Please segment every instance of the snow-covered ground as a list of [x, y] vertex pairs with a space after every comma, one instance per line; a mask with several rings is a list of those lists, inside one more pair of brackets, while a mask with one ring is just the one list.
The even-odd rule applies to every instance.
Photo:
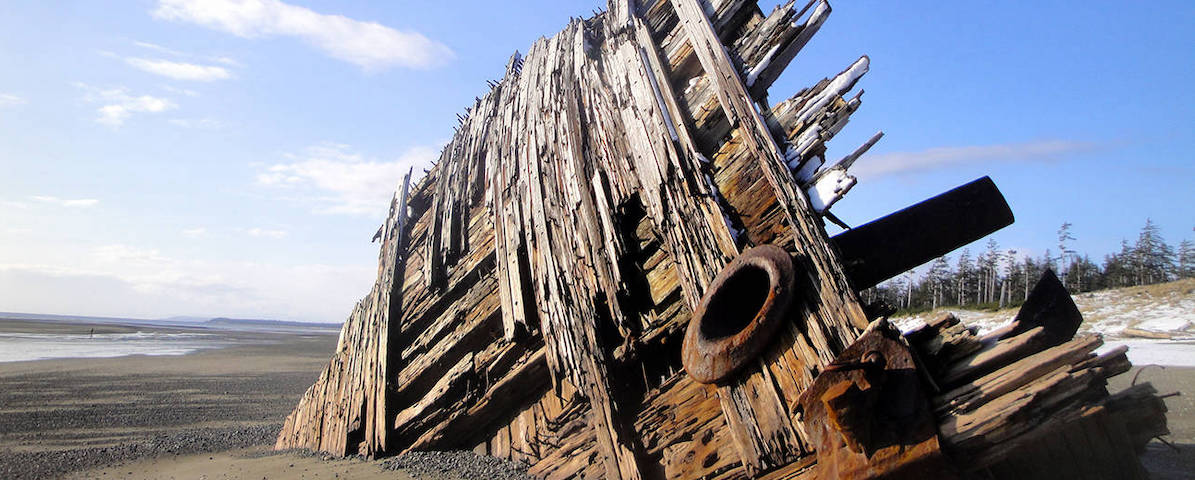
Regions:
[[[1136, 365], [1150, 364], [1195, 367], [1195, 278], [1164, 284], [1099, 291], [1075, 295], [1074, 301], [1085, 318], [1079, 333], [1097, 333], [1104, 336], [1105, 344], [1099, 351], [1106, 351], [1120, 345], [1129, 345], [1129, 358]], [[893, 318], [893, 322], [903, 330], [909, 330], [935, 317], [943, 311], [951, 311], [967, 325], [977, 327], [981, 335], [1010, 323], [1017, 313], [1016, 309], [991, 312], [947, 308], [908, 317]]]

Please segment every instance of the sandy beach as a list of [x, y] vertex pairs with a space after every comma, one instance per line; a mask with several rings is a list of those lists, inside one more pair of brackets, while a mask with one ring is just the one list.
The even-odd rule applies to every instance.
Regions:
[[[295, 335], [260, 333], [223, 332], [236, 346], [173, 356], [130, 356], [111, 358], [62, 359], [0, 363], [0, 478], [52, 478], [63, 474], [142, 458], [220, 451], [269, 444], [300, 394], [312, 383], [336, 343], [335, 335]], [[48, 333], [63, 332], [127, 333], [137, 331], [175, 331], [138, 326], [68, 324], [6, 321], [0, 324], [4, 331]]]
[[1138, 382], [1150, 382], [1161, 394], [1180, 393], [1165, 400], [1168, 409], [1167, 418], [1170, 435], [1163, 437], [1166, 442], [1155, 439], [1148, 444], [1142, 460], [1154, 480], [1185, 480], [1193, 477], [1195, 470], [1195, 367], [1182, 367], [1134, 366], [1131, 371], [1110, 379], [1108, 387], [1110, 392], [1117, 392], [1131, 385], [1135, 376]]
[[[218, 478], [241, 479], [282, 478], [522, 478], [517, 466], [465, 452], [374, 461], [359, 459], [334, 459], [307, 452], [270, 452], [278, 428], [304, 390], [313, 382], [335, 346], [337, 336], [225, 331], [233, 346], [180, 355], [0, 362], [0, 479], [77, 478]], [[1167, 439], [1175, 448], [1154, 440], [1143, 458], [1156, 479], [1190, 478], [1187, 472], [1195, 471], [1195, 393], [1195, 367], [1146, 368], [1139, 376], [1138, 382], [1151, 381], [1161, 393], [1182, 392], [1181, 396], [1167, 398], [1171, 434]], [[154, 329], [140, 326], [64, 324], [0, 321], [0, 331], [52, 332], [95, 328], [97, 333], [127, 333]], [[1114, 392], [1130, 385], [1136, 370], [1115, 378], [1108, 387]]]
[[[470, 452], [374, 462], [358, 459], [334, 459], [308, 452], [274, 452], [270, 451], [282, 422], [304, 391], [312, 384], [336, 346], [337, 336], [331, 333], [319, 335], [228, 331], [209, 332], [232, 346], [179, 355], [59, 359], [0, 363], [0, 478], [8, 480], [59, 478], [349, 478], [410, 479], [414, 473], [422, 478], [523, 478], [517, 466], [490, 458], [478, 458]], [[0, 320], [0, 333], [78, 334], [174, 333], [191, 330], [145, 326]]]

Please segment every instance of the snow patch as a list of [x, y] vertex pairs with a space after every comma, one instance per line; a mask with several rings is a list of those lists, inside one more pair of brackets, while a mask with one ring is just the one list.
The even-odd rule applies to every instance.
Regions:
[[752, 87], [759, 76], [761, 74], [767, 69], [776, 53], [780, 49], [780, 44], [777, 44], [768, 51], [763, 58], [748, 74], [746, 81], [746, 87]]
[[856, 183], [857, 179], [841, 169], [832, 169], [824, 171], [821, 175], [807, 191], [812, 208], [819, 213], [824, 212], [845, 195]]
[[[1079, 328], [1079, 333], [1091, 333], [1103, 335], [1106, 343], [1097, 351], [1102, 353], [1121, 345], [1129, 346], [1128, 356], [1134, 365], [1152, 364], [1195, 367], [1195, 292], [1176, 290], [1164, 295], [1152, 295], [1137, 289], [1129, 288], [1083, 293], [1072, 297], [1085, 319]], [[994, 312], [966, 310], [955, 307], [903, 317], [893, 318], [892, 323], [905, 332], [917, 328], [946, 311], [953, 313], [968, 327], [975, 327], [981, 336], [1011, 323], [1017, 313], [1015, 309]], [[1170, 336], [1170, 339], [1152, 339], [1134, 338], [1132, 332], [1125, 329], [1134, 329]]]
[[1195, 367], [1195, 342], [1185, 341], [1151, 340], [1114, 340], [1106, 343], [1097, 350], [1096, 354], [1102, 354], [1119, 346], [1123, 345], [1128, 347], [1127, 356], [1134, 366], [1154, 365], [1186, 367]]
[[821, 110], [831, 101], [847, 92], [869, 69], [869, 59], [865, 55], [851, 65], [848, 69], [837, 76], [820, 92], [813, 98], [809, 100], [796, 116], [796, 125], [807, 123], [811, 117]]

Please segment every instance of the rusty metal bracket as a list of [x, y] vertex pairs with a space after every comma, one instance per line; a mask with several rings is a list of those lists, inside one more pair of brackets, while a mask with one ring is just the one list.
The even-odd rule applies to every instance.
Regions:
[[817, 479], [916, 479], [932, 477], [936, 480], [946, 480], [959, 477], [941, 452], [936, 429], [911, 351], [899, 332], [883, 318], [872, 323], [863, 334], [818, 375], [812, 385], [800, 396], [801, 420], [817, 452]]

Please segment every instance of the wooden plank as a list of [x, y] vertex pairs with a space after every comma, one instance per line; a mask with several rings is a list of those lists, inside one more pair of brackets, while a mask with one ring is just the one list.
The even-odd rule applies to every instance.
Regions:
[[734, 379], [733, 383], [718, 388], [718, 395], [728, 428], [735, 441], [742, 461], [750, 474], [769, 471], [790, 463], [805, 454], [802, 442], [793, 426], [789, 413], [781, 401], [768, 368], [757, 368], [744, 375]]

